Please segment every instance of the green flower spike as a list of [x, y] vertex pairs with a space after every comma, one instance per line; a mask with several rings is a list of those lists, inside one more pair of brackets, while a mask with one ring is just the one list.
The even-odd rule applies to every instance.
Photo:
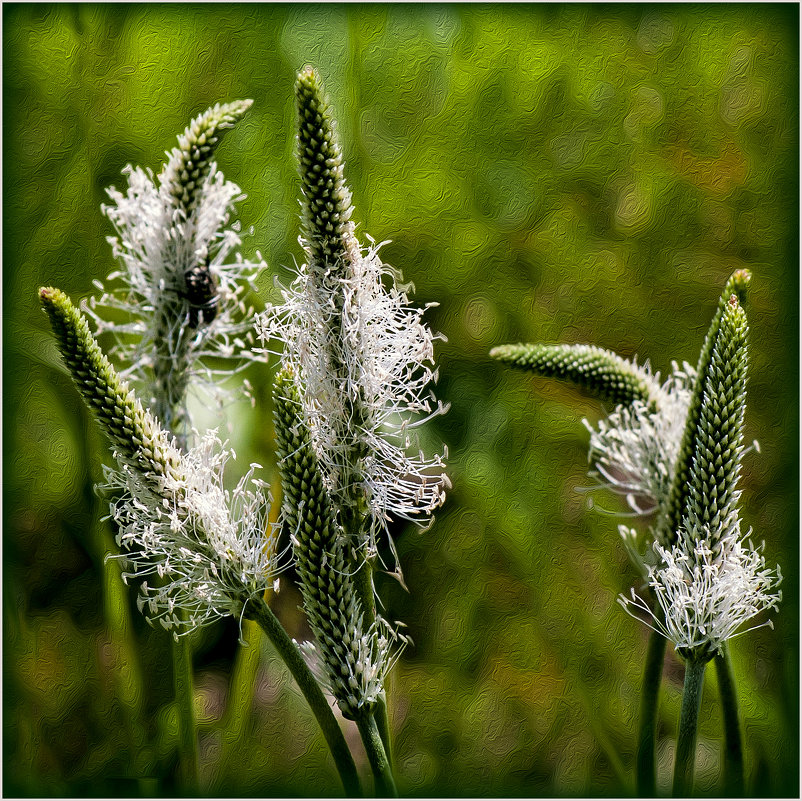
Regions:
[[277, 453], [282, 486], [284, 525], [290, 533], [307, 617], [315, 637], [324, 673], [324, 682], [331, 690], [345, 716], [353, 720], [371, 711], [383, 689], [383, 678], [395, 659], [390, 652], [392, 632], [379, 618], [374, 625], [375, 629], [391, 635], [374, 637], [363, 632], [363, 614], [346, 558], [344, 540], [339, 530], [328, 494], [324, 486], [308, 431], [301, 418], [301, 399], [290, 368], [283, 368], [276, 377], [273, 394]]
[[674, 543], [680, 526], [681, 518], [687, 503], [689, 486], [689, 475], [693, 458], [694, 442], [699, 424], [699, 419], [705, 379], [723, 314], [734, 294], [740, 305], [744, 306], [751, 273], [747, 270], [741, 269], [734, 272], [727, 282], [721, 295], [716, 312], [707, 333], [696, 368], [696, 377], [691, 393], [684, 430], [677, 458], [670, 491], [665, 503], [665, 511], [657, 522], [655, 538], [662, 545], [669, 546]]
[[61, 290], [48, 287], [40, 289], [40, 301], [50, 320], [60, 351], [80, 393], [89, 407], [94, 411], [101, 426], [109, 438], [120, 459], [144, 475], [156, 478], [168, 477], [179, 480], [181, 476], [179, 452], [169, 444], [167, 437], [150, 414], [145, 411], [125, 382], [121, 381], [94, 339], [85, 319]]
[[652, 408], [657, 407], [659, 386], [648, 371], [608, 350], [588, 345], [569, 345], [517, 344], [500, 346], [490, 350], [490, 356], [518, 368], [532, 372], [541, 377], [554, 378], [570, 381], [599, 399], [612, 405], [629, 404], [637, 400]]
[[184, 219], [190, 219], [198, 206], [203, 186], [211, 170], [212, 160], [223, 135], [243, 117], [253, 104], [251, 99], [224, 104], [217, 104], [193, 120], [179, 138], [179, 147], [174, 149], [160, 179], [162, 186], [170, 197], [173, 207], [181, 213]]
[[737, 487], [740, 471], [745, 409], [747, 360], [747, 325], [745, 313], [736, 296], [731, 294], [721, 319], [718, 334], [703, 383], [699, 417], [694, 444], [688, 483], [688, 497], [680, 529], [687, 549], [691, 550], [707, 531], [714, 559], [720, 551], [720, 534], [729, 523], [740, 495]]
[[319, 75], [313, 68], [308, 66], [298, 74], [295, 87], [298, 118], [297, 155], [304, 199], [302, 218], [302, 237], [310, 255], [310, 270], [317, 270], [322, 276], [327, 269], [341, 266], [346, 255], [358, 255], [358, 246], [353, 233], [351, 194], [344, 180], [342, 156], [334, 121], [328, 106]]

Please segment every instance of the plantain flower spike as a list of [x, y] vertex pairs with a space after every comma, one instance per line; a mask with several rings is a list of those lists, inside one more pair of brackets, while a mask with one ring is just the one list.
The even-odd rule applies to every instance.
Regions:
[[344, 539], [339, 531], [335, 514], [319, 470], [317, 457], [311, 443], [309, 432], [303, 420], [301, 399], [290, 368], [285, 368], [277, 374], [273, 392], [277, 455], [282, 488], [284, 525], [289, 532], [302, 592], [304, 609], [315, 638], [315, 646], [305, 645], [305, 650], [317, 663], [319, 675], [336, 699], [343, 714], [351, 719], [370, 711], [383, 690], [385, 677], [400, 653], [393, 645], [404, 640], [380, 617], [366, 630], [363, 611], [351, 573]]
[[279, 571], [275, 530], [266, 520], [270, 502], [263, 483], [254, 478], [255, 464], [232, 491], [224, 490], [223, 471], [230, 454], [211, 431], [197, 446], [185, 454], [136, 397], [102, 353], [88, 327], [87, 321], [59, 289], [41, 288], [40, 301], [49, 318], [60, 351], [82, 397], [95, 414], [112, 445], [117, 466], [104, 468], [107, 487], [117, 499], [111, 503], [111, 516], [117, 523], [117, 537], [128, 567], [123, 578], [141, 581], [139, 607], [151, 623], [157, 622], [177, 637], [226, 615], [241, 616], [250, 599], [261, 596]]
[[343, 161], [335, 127], [319, 77], [312, 68], [305, 68], [295, 81], [298, 118], [297, 152], [302, 188], [302, 244], [307, 258], [289, 288], [282, 288], [283, 304], [268, 307], [256, 325], [267, 350], [272, 339], [281, 343], [281, 362], [291, 370], [300, 389], [302, 414], [309, 431], [323, 481], [343, 531], [356, 549], [370, 557], [376, 554], [377, 538], [393, 516], [425, 523], [433, 511], [443, 503], [449, 482], [444, 472], [444, 454], [428, 457], [419, 449], [414, 429], [426, 420], [445, 411], [428, 388], [438, 375], [433, 368], [433, 335], [423, 320], [424, 310], [412, 307], [396, 270], [380, 261], [377, 245], [363, 249], [353, 231], [351, 196], [343, 177]]
[[189, 430], [187, 391], [191, 388], [222, 403], [226, 395], [217, 379], [222, 371], [213, 369], [208, 362], [213, 358], [239, 359], [250, 352], [245, 338], [252, 328], [252, 311], [244, 306], [244, 295], [264, 261], [246, 262], [238, 251], [241, 243], [238, 223], [229, 223], [236, 203], [245, 197], [237, 185], [225, 179], [212, 160], [223, 135], [245, 115], [253, 101], [245, 100], [212, 107], [194, 119], [178, 139], [179, 146], [172, 150], [156, 184], [152, 172], [129, 166], [124, 170], [129, 182], [125, 195], [113, 187], [107, 190], [111, 203], [101, 207], [117, 232], [109, 241], [122, 267], [108, 276], [115, 288], [107, 292], [99, 281], [100, 298], [92, 298], [84, 309], [96, 322], [98, 334], [110, 330], [115, 337], [114, 354], [128, 366], [125, 376], [132, 378], [152, 412], [185, 446]]
[[782, 594], [775, 589], [781, 580], [780, 571], [767, 569], [761, 549], [742, 539], [737, 505], [740, 495], [737, 485], [740, 473], [746, 393], [747, 350], [747, 325], [745, 313], [734, 293], [711, 324], [709, 356], [699, 361], [707, 365], [702, 379], [698, 419], [693, 441], [688, 478], [687, 499], [673, 545], [653, 544], [659, 563], [649, 569], [649, 582], [661, 612], [654, 612], [633, 592], [630, 598], [620, 597], [622, 605], [643, 610], [652, 618], [654, 628], [673, 642], [682, 658], [706, 661], [721, 652], [724, 641], [744, 632], [742, 626], [767, 610], [777, 608]]

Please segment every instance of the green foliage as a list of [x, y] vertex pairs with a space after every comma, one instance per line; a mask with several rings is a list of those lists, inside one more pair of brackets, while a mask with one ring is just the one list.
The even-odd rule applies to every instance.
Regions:
[[[449, 341], [437, 344], [438, 396], [452, 407], [422, 438], [448, 442], [452, 494], [429, 532], [397, 525], [393, 530], [409, 594], [394, 579], [376, 575], [388, 618], [406, 620], [413, 642], [394, 669], [389, 690], [399, 791], [410, 795], [619, 795], [627, 790], [615, 771], [616, 759], [631, 778], [645, 632], [614, 601], [637, 580], [608, 517], [586, 507], [587, 433], [578, 420], [599, 418], [598, 404], [566, 386], [518, 374], [486, 356], [503, 342], [592, 342], [666, 372], [671, 358], [695, 360], [724, 282], [738, 268], [750, 269], [750, 408], [744, 437], [760, 439], [762, 453], [745, 455], [741, 484], [744, 525], [766, 542], [766, 561], [789, 568], [775, 631], [759, 630], [733, 643], [732, 657], [743, 708], [748, 793], [796, 796], [798, 788], [798, 217], [798, 7], [791, 5], [626, 6], [554, 5], [10, 5], [4, 5], [4, 476], [5, 792], [32, 795], [167, 794], [173, 789], [169, 738], [136, 782], [102, 612], [101, 559], [91, 531], [99, 510], [91, 492], [106, 454], [60, 364], [35, 292], [50, 283], [81, 299], [116, 266], [105, 238], [114, 232], [98, 209], [127, 162], [158, 166], [164, 149], [191, 117], [218, 101], [252, 96], [255, 105], [214, 158], [249, 197], [239, 207], [246, 256], [258, 250], [284, 282], [299, 247], [292, 83], [303, 64], [315, 64], [336, 104], [359, 225], [387, 244], [381, 254], [416, 285], [416, 303], [438, 302], [426, 317]], [[257, 692], [228, 765], [207, 763], [229, 795], [315, 795], [338, 782], [304, 702], [266, 645], [256, 677]], [[194, 634], [201, 747], [212, 756], [227, 736], [228, 679], [240, 629], [232, 622]], [[242, 463], [272, 464], [269, 370], [258, 364], [247, 371], [257, 405], [231, 405], [230, 439]], [[168, 644], [134, 616], [147, 721], [164, 720], [171, 699]], [[658, 724], [658, 753], [672, 748], [681, 694], [681, 667], [669, 654]], [[297, 592], [285, 581], [271, 605], [296, 640], [308, 637]], [[699, 738], [704, 747], [722, 731], [715, 692], [704, 691]], [[696, 790], [715, 793], [720, 778], [700, 763]], [[270, 275], [264, 275], [256, 303], [277, 300]]]

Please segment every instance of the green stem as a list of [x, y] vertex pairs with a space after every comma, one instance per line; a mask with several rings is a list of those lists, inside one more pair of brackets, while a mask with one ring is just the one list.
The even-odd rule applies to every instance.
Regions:
[[318, 722], [329, 747], [347, 795], [357, 797], [361, 795], [361, 787], [353, 758], [337, 721], [318, 683], [309, 669], [296, 645], [291, 640], [265, 601], [259, 598], [251, 600], [246, 608], [246, 614], [258, 623], [278, 652], [301, 690]]
[[[385, 689], [378, 698], [374, 714], [378, 729], [391, 770], [393, 769], [393, 765], [391, 741], [391, 734]], [[385, 677], [385, 684], [387, 681], [387, 677]]]
[[698, 719], [702, 696], [703, 682], [707, 661], [691, 655], [686, 662], [684, 686], [674, 772], [673, 793], [674, 797], [687, 797], [692, 792], [698, 728]]
[[394, 798], [398, 795], [389, 761], [373, 714], [368, 713], [358, 716], [356, 722], [374, 775], [376, 796]]
[[664, 658], [667, 641], [665, 637], [655, 631], [651, 631], [648, 643], [643, 682], [640, 711], [640, 723], [636, 762], [636, 780], [637, 794], [642, 797], [652, 797], [656, 795], [656, 733], [659, 703], [659, 692], [662, 676]]
[[194, 693], [191, 646], [187, 637], [182, 637], [172, 643], [172, 654], [174, 686], [178, 722], [179, 786], [189, 794], [196, 794], [199, 790], [199, 775], [198, 752], [194, 710]]
[[715, 657], [715, 663], [723, 712], [725, 744], [724, 770], [725, 782], [724, 793], [729, 796], [744, 796], [744, 762], [738, 704], [730, 654], [726, 641], [722, 647], [722, 653]]
[[[374, 622], [376, 617], [375, 596], [373, 580], [373, 567], [366, 557], [355, 574], [355, 586], [363, 608], [365, 628], [369, 628]], [[378, 729], [388, 761], [392, 767], [391, 738], [387, 705], [386, 695], [384, 691], [378, 698], [374, 714]]]
[[[118, 560], [103, 561], [104, 614], [115, 656], [115, 684], [119, 700], [125, 716], [125, 724], [128, 731], [130, 764], [133, 776], [139, 778], [148, 772], [150, 763], [150, 749], [147, 745], [143, 706], [145, 695], [138, 657], [137, 643], [135, 638], [124, 584], [121, 578], [121, 568]], [[114, 545], [105, 523], [97, 523], [96, 528], [102, 529], [98, 533], [103, 549], [101, 555], [114, 552]], [[100, 514], [92, 518], [99, 520]]]

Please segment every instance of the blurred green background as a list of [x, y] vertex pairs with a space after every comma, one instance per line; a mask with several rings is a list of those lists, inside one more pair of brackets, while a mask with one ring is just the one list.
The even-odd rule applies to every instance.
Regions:
[[[57, 285], [78, 301], [114, 268], [100, 205], [128, 162], [157, 170], [189, 120], [215, 102], [251, 96], [256, 105], [219, 148], [218, 165], [249, 196], [239, 207], [246, 257], [259, 250], [282, 281], [299, 252], [292, 87], [296, 71], [308, 62], [321, 70], [339, 123], [360, 233], [393, 241], [381, 253], [416, 285], [416, 303], [439, 302], [427, 319], [449, 339], [438, 346], [439, 395], [452, 409], [423, 433], [429, 451], [445, 440], [454, 489], [431, 530], [395, 529], [409, 594], [390, 578], [379, 581], [388, 618], [404, 620], [414, 641], [391, 675], [390, 702], [400, 791], [408, 795], [617, 795], [632, 792], [636, 718], [647, 628], [624, 613], [615, 600], [637, 582], [615, 529], [619, 520], [588, 506], [585, 417], [595, 422], [605, 411], [576, 390], [503, 368], [486, 355], [493, 345], [513, 341], [589, 342], [644, 359], [666, 374], [672, 359], [695, 361], [721, 289], [733, 268], [753, 270], [747, 439], [759, 438], [761, 451], [746, 456], [742, 486], [744, 523], [784, 575], [783, 602], [774, 624], [733, 641], [732, 650], [744, 721], [749, 790], [757, 795], [798, 795], [798, 642], [798, 12], [796, 4], [568, 6], [4, 5], [3, 419], [4, 423], [4, 795], [159, 795], [174, 792], [174, 729], [167, 634], [149, 629], [102, 562], [111, 534], [93, 490], [109, 452], [60, 365], [35, 293], [40, 284]], [[311, 715], [268, 646], [249, 630], [250, 649], [239, 649], [234, 621], [193, 637], [202, 759], [207, 792], [225, 795], [337, 795], [339, 784]], [[268, 367], [250, 371], [258, 404], [232, 407], [233, 441], [241, 462], [273, 466]], [[722, 732], [713, 670], [704, 690], [697, 771], [700, 792], [718, 792]], [[660, 784], [667, 786], [684, 671], [669, 647], [659, 723]], [[272, 605], [294, 637], [305, 637], [298, 596], [287, 579]], [[257, 305], [275, 294], [271, 274], [264, 274]], [[596, 505], [621, 511], [620, 500], [599, 492]], [[256, 689], [244, 700], [236, 689], [244, 680]]]

